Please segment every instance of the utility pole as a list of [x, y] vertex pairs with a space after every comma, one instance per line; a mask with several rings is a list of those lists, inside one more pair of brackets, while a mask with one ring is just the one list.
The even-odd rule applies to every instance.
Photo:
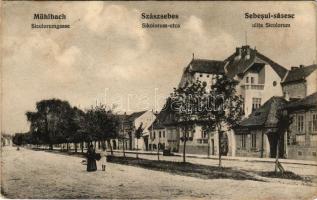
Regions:
[[160, 160], [159, 148], [160, 142], [160, 136], [158, 134], [158, 139], [157, 152], [158, 160]]
[[125, 152], [125, 132], [123, 122], [124, 124], [125, 116], [126, 116], [125, 114], [121, 122], [123, 135], [122, 139], [123, 141], [123, 156], [126, 157]]
[[247, 31], [245, 31], [245, 45], [247, 45]]
[[[152, 121], [151, 130], [151, 135], [149, 136], [151, 136], [150, 140], [152, 140], [153, 136], [153, 125], [154, 127], [153, 115], [151, 121]], [[153, 143], [151, 146], [153, 152]], [[153, 109], [152, 112], [153, 114]], [[151, 141], [151, 143], [152, 143], [152, 142]]]
[[[158, 139], [157, 150], [157, 154], [158, 160], [160, 160], [159, 149], [160, 140], [160, 136], [158, 134]], [[154, 123], [153, 118], [152, 120], [153, 121], [152, 125], [151, 130], [152, 128], [152, 133], [153, 135], [153, 131]], [[158, 118], [156, 122], [158, 123]], [[153, 117], [154, 113], [153, 113], [152, 117]]]
[[209, 159], [210, 155], [210, 131], [208, 131], [207, 135], [208, 133], [208, 153], [207, 154]]

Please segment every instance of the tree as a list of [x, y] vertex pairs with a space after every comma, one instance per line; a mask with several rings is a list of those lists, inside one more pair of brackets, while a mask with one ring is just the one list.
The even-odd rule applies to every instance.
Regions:
[[201, 104], [203, 97], [206, 93], [206, 83], [202, 83], [201, 81], [197, 80], [192, 83], [185, 83], [183, 87], [175, 88], [173, 93], [171, 94], [170, 101], [171, 110], [173, 111], [175, 119], [177, 124], [180, 128], [183, 133], [180, 138], [183, 143], [183, 162], [186, 163], [186, 144], [188, 140], [193, 138], [190, 138], [188, 134], [194, 130], [194, 125], [198, 123], [198, 118], [201, 111]]
[[84, 145], [83, 143], [85, 140], [85, 134], [84, 130], [85, 120], [85, 113], [81, 110], [76, 107], [74, 107], [74, 122], [76, 125], [76, 132], [74, 132], [71, 136], [71, 141], [74, 142], [75, 152], [77, 152], [78, 147], [78, 143], [80, 143], [81, 151], [83, 154], [83, 149]]
[[224, 152], [223, 144], [224, 140], [222, 138], [226, 137], [226, 132], [232, 129], [240, 120], [243, 113], [242, 104], [243, 106], [243, 101], [241, 97], [236, 94], [236, 90], [235, 88], [237, 84], [236, 80], [231, 79], [224, 75], [216, 75], [214, 78], [214, 84], [212, 84], [209, 92], [207, 92], [203, 99], [203, 107], [202, 112], [199, 112], [199, 120], [203, 123], [206, 130], [216, 130], [218, 133], [218, 141], [219, 167], [221, 167], [221, 157]]
[[15, 135], [14, 135], [12, 140], [15, 145], [20, 146], [23, 144], [23, 134], [21, 133], [15, 133]]
[[27, 144], [33, 144], [35, 141], [33, 135], [29, 132], [25, 132], [27, 133], [15, 133], [12, 139], [13, 144], [17, 145], [18, 146], [24, 145]]
[[85, 115], [85, 119], [84, 132], [88, 134], [88, 142], [97, 141], [95, 140], [100, 140], [102, 141], [102, 145], [104, 145], [105, 141], [107, 141], [110, 147], [111, 153], [111, 155], [113, 155], [113, 151], [112, 146], [110, 140], [113, 139], [118, 138], [119, 119], [117, 115], [114, 114], [112, 110], [108, 108], [104, 105], [100, 105], [100, 106], [93, 107], [87, 111]]
[[288, 116], [287, 110], [283, 110], [281, 107], [277, 112], [276, 115], [277, 121], [278, 119], [277, 126], [277, 137], [276, 152], [275, 169], [275, 173], [279, 173], [278, 172], [279, 169], [282, 174], [285, 171], [283, 167], [279, 161], [279, 157], [280, 151], [279, 153], [281, 141], [283, 140], [285, 133], [285, 132], [289, 130], [290, 123], [291, 125], [293, 121], [293, 119], [289, 114]]
[[31, 123], [30, 130], [33, 135], [45, 144], [48, 144], [50, 149], [53, 149], [53, 144], [65, 142], [69, 142], [70, 138], [70, 135], [74, 134], [77, 130], [76, 122], [75, 124], [74, 119], [74, 113], [72, 108], [68, 102], [57, 99], [51, 99], [47, 100], [43, 100], [36, 103], [36, 112], [26, 112], [27, 120]]
[[144, 128], [143, 127], [143, 123], [141, 122], [139, 126], [136, 130], [135, 132], [135, 136], [137, 139], [137, 149], [136, 158], [138, 158], [138, 150], [139, 152], [138, 143], [139, 139], [143, 136], [143, 132]]
[[123, 145], [123, 149], [122, 147], [123, 153], [123, 157], [126, 157], [125, 153], [126, 147], [126, 138], [127, 140], [126, 135], [125, 129], [126, 117], [126, 112], [124, 115], [120, 117], [121, 116], [118, 116], [119, 118], [120, 125], [118, 139], [121, 140], [121, 141]]

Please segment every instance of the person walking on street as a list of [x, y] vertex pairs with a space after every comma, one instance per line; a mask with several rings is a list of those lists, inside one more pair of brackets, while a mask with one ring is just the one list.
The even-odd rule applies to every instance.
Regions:
[[107, 158], [107, 154], [105, 145], [102, 145], [102, 151], [100, 153], [101, 159], [100, 159], [102, 167], [102, 171], [105, 171], [106, 169]]
[[97, 169], [96, 161], [95, 157], [96, 155], [95, 150], [93, 145], [91, 144], [88, 149], [87, 152], [87, 171], [89, 172], [98, 170]]

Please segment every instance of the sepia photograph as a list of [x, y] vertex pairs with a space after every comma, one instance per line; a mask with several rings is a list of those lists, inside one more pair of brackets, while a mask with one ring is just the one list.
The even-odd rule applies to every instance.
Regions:
[[1, 198], [6, 199], [209, 199], [310, 200], [317, 199], [317, 9], [315, 1], [75, 1], [13, 1], [5, 0], [0, 3], [1, 117]]

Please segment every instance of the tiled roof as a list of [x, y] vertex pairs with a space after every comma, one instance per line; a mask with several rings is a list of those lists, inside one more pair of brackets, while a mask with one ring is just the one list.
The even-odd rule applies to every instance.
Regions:
[[162, 110], [160, 113], [156, 115], [156, 119], [155, 120], [152, 124], [148, 129], [151, 130], [152, 128], [153, 125], [153, 129], [164, 129], [164, 126], [161, 120], [164, 118], [162, 118], [163, 112]]
[[193, 59], [189, 64], [186, 70], [187, 70], [190, 72], [206, 73], [211, 74], [220, 74], [224, 73], [224, 67], [226, 63], [227, 62], [215, 60], [199, 59]]
[[305, 80], [305, 78], [311, 74], [311, 73], [317, 69], [317, 65], [309, 65], [311, 66], [302, 67], [295, 69], [289, 71], [284, 80], [282, 83], [283, 84], [296, 81]]
[[289, 110], [293, 110], [305, 108], [313, 108], [311, 107], [317, 108], [317, 92], [314, 93], [300, 100], [289, 103], [285, 108]]
[[[154, 124], [154, 128], [158, 129], [163, 128], [166, 126], [174, 125], [178, 123], [177, 122], [175, 116], [175, 111], [172, 110], [171, 104], [171, 100], [172, 99], [168, 98], [163, 108], [158, 115], [156, 119], [152, 125]], [[151, 126], [150, 127], [151, 129]]]
[[128, 115], [122, 114], [118, 114], [116, 115], [120, 121], [122, 121], [126, 120], [127, 117], [128, 119]]
[[[239, 59], [235, 59], [236, 55], [237, 57], [237, 52], [234, 53], [225, 60], [226, 62], [227, 60], [228, 64], [226, 68], [227, 70], [227, 76], [229, 77], [233, 77], [236, 75], [245, 73], [247, 69], [251, 67], [256, 63], [266, 63], [270, 65], [273, 69], [279, 76], [280, 78], [284, 77], [287, 71], [287, 69], [272, 60], [260, 53], [256, 50], [251, 48], [248, 46], [243, 46], [241, 52], [241, 56]], [[246, 52], [249, 51], [250, 57], [251, 58], [246, 59]]]
[[287, 102], [284, 98], [280, 97], [271, 97], [269, 100], [264, 103], [261, 107], [254, 111], [246, 118], [239, 123], [239, 126], [244, 127], [252, 128], [253, 127], [260, 127], [258, 126], [265, 127], [274, 127], [277, 125], [277, 121], [276, 114], [278, 110], [283, 108], [286, 104]]
[[128, 118], [129, 121], [133, 121], [137, 118], [144, 114], [144, 113], [148, 111], [141, 111], [139, 112], [135, 112], [129, 115]]

